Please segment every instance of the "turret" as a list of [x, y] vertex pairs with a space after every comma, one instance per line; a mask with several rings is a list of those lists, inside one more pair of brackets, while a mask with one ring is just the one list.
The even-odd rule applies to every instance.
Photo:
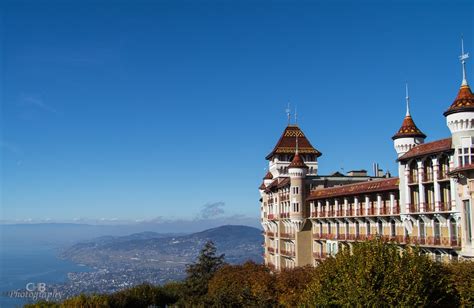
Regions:
[[463, 77], [460, 89], [454, 101], [449, 108], [443, 113], [447, 120], [447, 125], [453, 135], [474, 130], [474, 96], [467, 81], [465, 64], [467, 59], [469, 58], [469, 54], [464, 52], [463, 43], [462, 44], [462, 53], [460, 57], [462, 65], [462, 71]]
[[298, 138], [296, 138], [296, 143], [295, 154], [288, 168], [288, 172], [290, 177], [290, 197], [291, 203], [290, 214], [290, 218], [295, 219], [303, 219], [304, 201], [304, 181], [309, 169], [299, 154], [298, 147]]
[[426, 136], [416, 125], [411, 115], [409, 105], [408, 85], [406, 85], [406, 114], [404, 119], [400, 128], [397, 132], [392, 138], [394, 142], [394, 146], [397, 153], [398, 157], [400, 157], [417, 145], [424, 143]]

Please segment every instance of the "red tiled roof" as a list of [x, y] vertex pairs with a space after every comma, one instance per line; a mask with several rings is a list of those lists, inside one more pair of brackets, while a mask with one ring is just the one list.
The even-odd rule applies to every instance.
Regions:
[[273, 179], [273, 176], [271, 172], [269, 170], [263, 179], [265, 180], [268, 179]]
[[414, 122], [411, 116], [408, 114], [404, 119], [402, 123], [402, 125], [398, 131], [392, 138], [394, 140], [399, 138], [408, 137], [417, 137], [426, 138], [426, 135], [420, 131]]
[[292, 161], [288, 167], [289, 169], [292, 168], [308, 168], [308, 167], [301, 158], [299, 154], [300, 153], [296, 153]]
[[391, 178], [380, 180], [369, 181], [360, 183], [351, 184], [328, 188], [316, 190], [312, 191], [310, 195], [306, 200], [315, 200], [322, 199], [330, 197], [338, 197], [351, 195], [355, 195], [365, 193], [377, 192], [398, 190], [399, 178]]
[[282, 179], [276, 178], [266, 189], [266, 191], [271, 191], [276, 189], [281, 188], [289, 184], [290, 184], [290, 178], [288, 177], [286, 177]]
[[281, 136], [273, 150], [266, 156], [267, 161], [275, 154], [294, 154], [296, 147], [296, 137], [298, 137], [298, 150], [300, 154], [314, 154], [318, 157], [323, 154], [313, 147], [300, 128], [296, 125], [288, 125]]
[[400, 161], [412, 158], [426, 155], [431, 154], [443, 152], [451, 150], [451, 146], [452, 138], [447, 138], [427, 143], [421, 144], [413, 148], [398, 159]]
[[456, 98], [452, 104], [447, 111], [444, 112], [444, 116], [454, 113], [466, 111], [474, 111], [474, 96], [469, 86], [467, 85], [463, 85], [460, 89]]
[[259, 190], [265, 190], [266, 188], [266, 187], [263, 182], [259, 187]]

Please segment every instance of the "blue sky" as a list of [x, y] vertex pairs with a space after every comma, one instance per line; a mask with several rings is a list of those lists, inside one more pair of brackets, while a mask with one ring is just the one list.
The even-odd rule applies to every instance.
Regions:
[[[225, 202], [220, 215], [238, 214], [257, 217], [259, 210], [257, 190], [267, 164], [264, 158], [275, 144], [286, 124], [285, 109], [288, 101], [297, 106], [300, 125], [314, 146], [324, 154], [319, 160], [321, 174], [360, 168], [370, 169], [373, 161], [394, 172], [396, 159], [391, 137], [400, 126], [405, 112], [404, 94], [405, 80], [409, 83], [413, 117], [420, 129], [428, 135], [428, 140], [435, 140], [449, 135], [442, 112], [453, 102], [461, 81], [460, 36], [464, 33], [466, 50], [473, 52], [473, 2], [466, 1], [342, 1], [4, 1], [2, 5], [2, 142], [2, 219], [44, 219], [67, 220], [75, 217], [137, 219], [157, 217], [194, 218], [208, 203]], [[473, 63], [468, 63], [468, 80], [473, 78]]]

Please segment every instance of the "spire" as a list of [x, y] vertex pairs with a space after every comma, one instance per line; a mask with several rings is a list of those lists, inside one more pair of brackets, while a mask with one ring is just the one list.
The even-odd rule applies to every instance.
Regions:
[[468, 85], [466, 77], [466, 72], [465, 63], [466, 61], [469, 57], [469, 53], [465, 53], [464, 50], [464, 46], [463, 35], [461, 38], [461, 54], [459, 57], [460, 60], [462, 65], [462, 74], [463, 72], [462, 86], [466, 86]]
[[408, 87], [408, 83], [406, 83], [406, 98], [405, 96], [406, 102], [406, 116], [410, 116], [409, 101]]
[[288, 125], [292, 124], [291, 123], [291, 114], [290, 103], [289, 101], [287, 107], [285, 111], [287, 115], [288, 121]]
[[405, 98], [406, 102], [406, 115], [399, 130], [398, 131], [391, 139], [395, 140], [399, 138], [413, 137], [426, 138], [426, 136], [416, 125], [411, 116], [409, 106], [409, 102], [408, 85], [406, 82], [406, 94]]
[[461, 86], [457, 95], [454, 101], [448, 109], [448, 110], [444, 112], [444, 116], [448, 116], [448, 115], [460, 112], [474, 112], [474, 96], [467, 82], [465, 65], [466, 61], [469, 57], [469, 54], [464, 52], [464, 43], [462, 37], [461, 42], [461, 55], [459, 56], [462, 66], [463, 78]]
[[289, 170], [291, 168], [308, 168], [308, 167], [304, 162], [302, 158], [301, 158], [299, 154], [298, 143], [298, 136], [296, 136], [295, 153], [295, 154], [289, 166], [288, 165]]

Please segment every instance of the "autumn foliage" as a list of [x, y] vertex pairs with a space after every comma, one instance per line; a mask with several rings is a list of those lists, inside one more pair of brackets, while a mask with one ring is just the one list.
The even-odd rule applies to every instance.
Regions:
[[351, 249], [342, 249], [335, 258], [328, 258], [316, 267], [303, 267], [274, 272], [263, 265], [250, 262], [240, 265], [229, 265], [224, 263], [224, 256], [218, 255], [213, 243], [206, 244], [196, 262], [187, 268], [187, 278], [183, 281], [159, 286], [143, 285], [108, 295], [80, 295], [60, 303], [39, 303], [29, 307], [145, 307], [149, 306], [162, 307], [166, 306], [177, 307], [290, 307], [365, 306], [377, 307], [381, 306], [470, 307], [474, 306], [474, 262], [438, 263], [431, 260], [416, 247], [402, 250], [395, 244], [387, 243], [377, 239], [372, 241], [355, 243]]

